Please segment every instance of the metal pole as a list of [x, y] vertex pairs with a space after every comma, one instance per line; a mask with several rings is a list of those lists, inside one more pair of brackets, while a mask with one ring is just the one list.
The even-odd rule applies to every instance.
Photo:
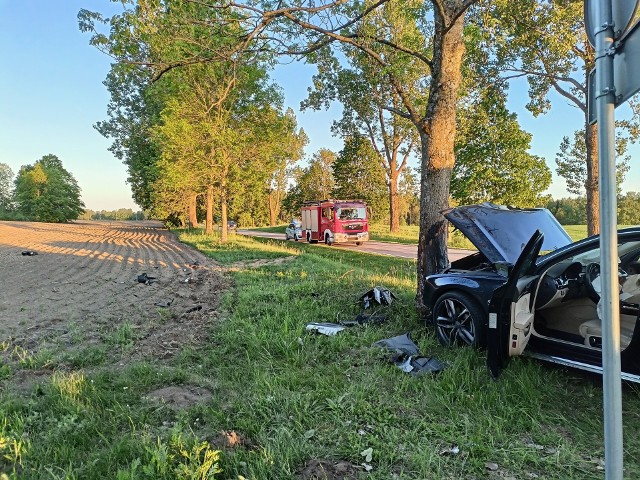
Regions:
[[615, 153], [615, 127], [614, 122], [615, 94], [612, 51], [614, 39], [611, 0], [598, 0], [597, 5], [598, 30], [595, 35], [596, 45], [596, 75], [599, 177], [600, 201], [600, 229], [601, 298], [598, 311], [602, 319], [603, 342], [602, 347], [603, 373], [604, 424], [605, 459], [605, 478], [609, 480], [623, 479], [623, 444], [620, 345], [619, 300], [617, 229], [617, 215]]

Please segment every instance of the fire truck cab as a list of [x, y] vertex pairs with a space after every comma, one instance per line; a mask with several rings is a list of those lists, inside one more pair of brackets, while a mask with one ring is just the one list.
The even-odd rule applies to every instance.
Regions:
[[361, 200], [340, 200], [329, 199], [325, 200], [305, 202], [302, 207], [302, 224], [303, 238], [312, 243], [323, 241], [327, 244], [355, 242], [356, 246], [369, 239], [368, 222], [368, 211], [366, 203]]

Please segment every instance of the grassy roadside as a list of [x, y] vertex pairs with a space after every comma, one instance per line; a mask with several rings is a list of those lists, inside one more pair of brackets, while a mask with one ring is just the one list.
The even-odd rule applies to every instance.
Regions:
[[[34, 355], [4, 346], [7, 363], [1, 368], [0, 413], [0, 471], [12, 478], [111, 478], [124, 479], [215, 478], [210, 467], [216, 460], [223, 471], [215, 479], [287, 480], [304, 478], [304, 467], [325, 460], [342, 463], [344, 478], [395, 479], [548, 478], [602, 479], [602, 394], [598, 378], [558, 369], [527, 359], [514, 359], [498, 381], [491, 381], [485, 369], [483, 352], [445, 349], [436, 343], [431, 331], [422, 326], [413, 309], [415, 262], [298, 243], [236, 237], [224, 246], [198, 234], [183, 234], [181, 238], [230, 268], [235, 286], [226, 296], [224, 312], [201, 347], [184, 350], [170, 361], [128, 362], [126, 349], [137, 340], [122, 327], [104, 341], [119, 352], [116, 361], [87, 349], [81, 358], [70, 359], [63, 350]], [[333, 337], [305, 333], [306, 322], [350, 319], [361, 311], [357, 298], [374, 285], [388, 286], [398, 298], [385, 312], [389, 321], [379, 326], [353, 327]], [[423, 355], [434, 356], [448, 364], [448, 368], [436, 376], [412, 377], [391, 364], [387, 353], [371, 346], [375, 341], [409, 331]], [[637, 387], [624, 387], [625, 478], [640, 478], [639, 397]], [[147, 392], [169, 384], [208, 389], [212, 395], [206, 403], [177, 411], [144, 400]], [[54, 373], [41, 385], [25, 396], [9, 388], [26, 371], [37, 372], [45, 369]], [[226, 446], [218, 441], [222, 434], [228, 439]]]

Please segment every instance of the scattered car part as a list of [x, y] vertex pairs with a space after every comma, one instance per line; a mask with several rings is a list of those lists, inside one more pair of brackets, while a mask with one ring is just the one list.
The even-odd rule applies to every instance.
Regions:
[[411, 340], [408, 333], [406, 334], [400, 335], [386, 339], [381, 340], [374, 343], [374, 346], [382, 347], [400, 354], [412, 355], [416, 355], [420, 352], [416, 344]]
[[391, 359], [396, 366], [406, 373], [410, 373], [417, 375], [424, 373], [437, 373], [442, 371], [446, 365], [433, 357], [427, 357], [419, 355], [419, 349], [410, 338], [408, 333], [394, 337], [377, 341], [372, 345], [382, 347], [395, 353]]
[[27, 251], [22, 251], [22, 256], [31, 256], [38, 255], [38, 252], [30, 250], [25, 250]]
[[138, 283], [142, 283], [146, 285], [149, 285], [157, 281], [157, 278], [152, 276], [148, 276], [147, 273], [142, 273], [144, 274], [138, 275], [137, 279]]
[[380, 305], [387, 306], [391, 304], [393, 300], [397, 298], [389, 289], [380, 286], [376, 286], [361, 296], [360, 299], [363, 303], [363, 308], [366, 309], [370, 307], [372, 302], [374, 302]]
[[324, 335], [331, 336], [337, 335], [340, 331], [344, 330], [346, 327], [342, 325], [331, 323], [324, 323], [320, 322], [318, 323], [314, 322], [306, 325], [306, 330], [311, 331], [316, 331], [316, 332]]
[[394, 363], [403, 371], [407, 373], [411, 373], [415, 375], [419, 375], [425, 373], [438, 373], [446, 368], [445, 364], [434, 357], [416, 356], [406, 356], [403, 358], [398, 358]]
[[352, 320], [348, 320], [342, 321], [339, 323], [345, 326], [349, 326], [369, 324], [380, 324], [386, 321], [386, 315], [379, 313], [374, 313], [370, 314], [360, 313]]

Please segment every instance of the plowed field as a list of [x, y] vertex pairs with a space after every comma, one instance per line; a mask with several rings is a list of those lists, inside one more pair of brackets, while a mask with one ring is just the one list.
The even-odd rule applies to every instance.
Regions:
[[[69, 224], [55, 224], [20, 222], [0, 222], [0, 342], [19, 346], [31, 352], [47, 348], [52, 350], [85, 348], [92, 344], [120, 345], [133, 338], [127, 356], [164, 358], [172, 355], [185, 346], [203, 341], [209, 323], [216, 318], [219, 298], [228, 280], [213, 263], [199, 252], [177, 241], [174, 235], [156, 222], [77, 222]], [[139, 276], [146, 274], [151, 279], [144, 283], [139, 282]], [[24, 256], [23, 251], [35, 251], [38, 255]]]

